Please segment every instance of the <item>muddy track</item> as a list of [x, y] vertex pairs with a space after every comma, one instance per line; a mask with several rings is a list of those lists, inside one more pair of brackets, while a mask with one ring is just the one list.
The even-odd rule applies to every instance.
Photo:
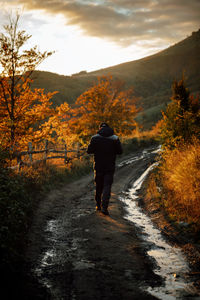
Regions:
[[28, 299], [60, 299], [81, 300], [85, 299], [98, 300], [103, 299], [107, 300], [152, 299], [159, 299], [147, 292], [148, 288], [152, 288], [162, 285], [162, 278], [154, 273], [155, 261], [147, 255], [147, 250], [144, 246], [144, 242], [137, 227], [124, 217], [125, 213], [124, 204], [119, 200], [123, 193], [129, 189], [134, 181], [144, 172], [154, 159], [155, 152], [145, 157], [131, 161], [129, 156], [129, 163], [118, 166], [116, 170], [109, 209], [110, 217], [95, 211], [93, 175], [91, 174], [58, 190], [52, 191], [40, 204], [35, 216], [30, 236], [26, 257], [27, 265], [31, 268], [35, 281]]

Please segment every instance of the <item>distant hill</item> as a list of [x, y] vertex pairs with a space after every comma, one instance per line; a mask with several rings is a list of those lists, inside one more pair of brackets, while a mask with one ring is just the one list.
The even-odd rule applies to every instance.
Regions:
[[139, 122], [148, 128], [154, 124], [161, 117], [161, 110], [164, 110], [171, 97], [171, 87], [174, 79], [180, 80], [184, 71], [187, 86], [192, 93], [200, 93], [200, 82], [199, 78], [200, 70], [200, 30], [199, 30], [180, 42], [156, 54], [137, 60], [125, 63], [88, 73], [84, 71], [70, 76], [64, 76], [48, 72], [38, 71], [34, 71], [34, 83], [32, 87], [43, 88], [47, 91], [59, 91], [59, 94], [55, 95], [53, 100], [55, 106], [65, 101], [69, 103], [73, 103], [77, 97], [96, 82], [98, 76], [107, 75], [109, 74], [126, 82], [127, 87], [134, 87], [135, 95], [141, 98], [139, 104], [143, 109], [138, 118]]

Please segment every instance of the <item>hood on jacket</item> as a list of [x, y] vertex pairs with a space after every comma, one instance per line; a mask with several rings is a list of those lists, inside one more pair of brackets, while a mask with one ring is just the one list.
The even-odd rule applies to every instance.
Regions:
[[107, 126], [106, 127], [102, 127], [98, 132], [98, 134], [104, 137], [108, 137], [113, 135], [114, 134], [114, 130], [111, 128]]

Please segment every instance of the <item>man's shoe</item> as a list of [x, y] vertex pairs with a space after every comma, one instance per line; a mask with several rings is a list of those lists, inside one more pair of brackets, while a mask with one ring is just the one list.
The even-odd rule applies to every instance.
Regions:
[[109, 213], [107, 209], [102, 209], [102, 213], [105, 215], [109, 215]]

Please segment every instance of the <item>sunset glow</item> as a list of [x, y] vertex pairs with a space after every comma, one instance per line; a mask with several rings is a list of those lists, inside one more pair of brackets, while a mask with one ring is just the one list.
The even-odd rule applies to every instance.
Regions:
[[139, 59], [157, 52], [185, 38], [194, 31], [198, 30], [200, 13], [200, 2], [194, 0], [189, 2], [180, 0], [174, 2], [170, 0], [164, 1], [147, 0], [141, 1], [130, 1], [126, 0], [122, 1], [115, 0], [105, 1], [101, 0], [91, 1], [81, 1], [59, 0], [49, 1], [13, 0], [8, 1], [0, 0], [0, 25], [2, 31], [2, 26], [8, 22], [8, 15], [12, 10], [13, 14], [17, 8], [21, 12], [20, 29], [25, 29], [27, 33], [32, 35], [28, 45], [38, 45], [41, 51], [55, 51], [55, 53], [38, 67], [38, 69], [57, 73], [65, 75], [70, 75], [84, 70], [89, 71], [96, 70], [129, 61]]

